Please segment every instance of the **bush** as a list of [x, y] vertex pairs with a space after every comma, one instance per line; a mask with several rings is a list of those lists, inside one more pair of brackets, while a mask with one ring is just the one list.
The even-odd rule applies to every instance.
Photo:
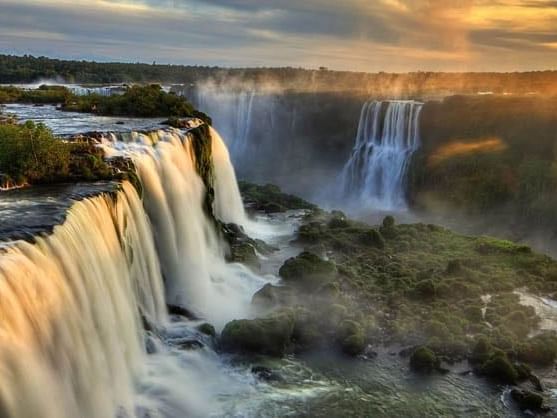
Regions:
[[69, 173], [70, 145], [54, 137], [51, 132], [42, 124], [37, 125], [32, 122], [28, 122], [23, 125], [8, 124], [0, 126], [0, 172], [14, 179], [22, 178], [30, 182], [49, 182], [61, 177], [67, 177]]

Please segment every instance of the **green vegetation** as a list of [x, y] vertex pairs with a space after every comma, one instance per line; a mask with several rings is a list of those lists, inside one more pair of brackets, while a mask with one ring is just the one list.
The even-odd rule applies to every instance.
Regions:
[[71, 111], [96, 113], [101, 115], [112, 116], [157, 117], [197, 117], [210, 124], [210, 119], [203, 113], [198, 111], [186, 100], [182, 97], [172, 94], [164, 92], [159, 84], [153, 84], [144, 86], [135, 85], [128, 87], [123, 94], [119, 95], [104, 96], [93, 94], [82, 96], [75, 96], [65, 102], [64, 110]]
[[64, 87], [60, 86], [53, 86], [42, 85], [38, 89], [26, 90], [11, 86], [0, 86], [0, 103], [22, 103], [45, 104], [53, 104], [64, 103], [74, 97], [70, 91]]
[[433, 351], [426, 347], [421, 346], [417, 348], [412, 354], [410, 358], [410, 365], [411, 369], [415, 371], [420, 372], [430, 373], [439, 369], [440, 367], [440, 361], [437, 357]]
[[296, 196], [282, 193], [281, 189], [277, 186], [271, 184], [261, 185], [240, 181], [239, 185], [244, 201], [248, 209], [270, 213], [283, 212], [287, 210], [308, 209], [316, 209], [316, 206]]
[[142, 86], [136, 85], [127, 87], [123, 94], [116, 94], [109, 96], [104, 96], [96, 94], [90, 94], [82, 96], [75, 95], [63, 86], [50, 86], [42, 85], [38, 89], [28, 90], [10, 86], [0, 88], [0, 103], [61, 104], [64, 111], [88, 112], [106, 116], [153, 117], [168, 117], [171, 125], [175, 126], [180, 123], [179, 118], [196, 117], [210, 125], [212, 121], [206, 114], [197, 110], [183, 97], [163, 91], [160, 85], [156, 84]]
[[448, 73], [416, 72], [404, 74], [331, 71], [325, 69], [309, 70], [298, 68], [223, 68], [203, 66], [191, 66], [130, 63], [101, 63], [82, 61], [68, 61], [41, 57], [0, 55], [0, 83], [26, 83], [44, 79], [63, 78], [66, 82], [77, 83], [145, 83], [158, 82], [192, 84], [202, 81], [211, 80], [218, 85], [232, 78], [238, 83], [267, 84], [271, 83], [287, 89], [302, 91], [356, 91], [369, 96], [392, 96], [396, 94], [403, 97], [426, 95], [438, 95], [444, 93], [475, 93], [479, 91], [508, 92], [525, 94], [532, 91], [549, 94], [557, 92], [557, 71], [541, 71], [518, 73]]
[[[305, 250], [299, 255], [286, 261], [279, 271], [284, 283], [280, 287], [269, 285], [259, 291], [252, 301], [262, 314], [271, 315], [287, 311], [294, 317], [294, 331], [289, 340], [292, 352], [299, 352], [324, 345], [334, 346], [349, 356], [364, 353], [368, 344], [407, 347], [401, 353], [411, 354], [410, 367], [418, 372], [443, 371], [440, 364], [467, 360], [476, 374], [504, 384], [519, 384], [527, 380], [540, 389], [540, 383], [529, 367], [552, 367], [557, 359], [557, 333], [539, 330], [540, 319], [534, 308], [521, 303], [521, 293], [554, 298], [557, 294], [557, 261], [535, 252], [523, 245], [490, 237], [474, 237], [457, 234], [438, 226], [427, 224], [397, 225], [393, 217], [387, 217], [378, 228], [350, 220], [338, 211], [329, 213], [317, 209], [308, 211], [298, 231], [296, 243]], [[327, 262], [315, 254], [327, 254]]]
[[296, 257], [287, 259], [279, 271], [280, 277], [287, 283], [291, 283], [303, 287], [314, 290], [333, 279], [336, 274], [336, 269], [334, 264], [319, 257], [309, 252], [304, 252]]
[[50, 130], [43, 125], [28, 122], [23, 125], [13, 123], [0, 125], [0, 172], [6, 180], [17, 184], [28, 183], [34, 184], [60, 182], [78, 180], [91, 180], [108, 179], [113, 177], [111, 169], [103, 159], [101, 150], [87, 143], [76, 143], [64, 141], [53, 136]]
[[530, 227], [554, 227], [557, 223], [557, 141], [557, 101], [556, 97], [452, 96], [441, 102], [427, 102], [421, 114], [421, 135], [423, 144], [416, 154], [409, 173], [410, 180], [409, 188], [414, 206], [438, 212], [445, 211], [454, 215], [454, 210], [483, 217], [488, 223], [491, 214], [496, 214], [501, 224], [515, 223], [523, 226], [519, 233], [528, 233]]

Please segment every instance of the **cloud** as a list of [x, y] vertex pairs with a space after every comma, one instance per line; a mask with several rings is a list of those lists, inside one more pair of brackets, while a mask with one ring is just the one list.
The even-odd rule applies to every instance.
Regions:
[[341, 3], [335, 0], [156, 0], [0, 0], [0, 52], [27, 53], [84, 59], [91, 58], [106, 60], [160, 62], [237, 66], [326, 66], [338, 69], [369, 71], [454, 70], [506, 70], [557, 67], [557, 1], [547, 0], [345, 0]]

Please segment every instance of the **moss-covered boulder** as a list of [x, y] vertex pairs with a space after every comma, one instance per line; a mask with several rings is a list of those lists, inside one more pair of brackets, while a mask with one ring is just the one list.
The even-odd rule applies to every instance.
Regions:
[[252, 298], [252, 304], [258, 308], [263, 309], [267, 309], [282, 305], [287, 305], [295, 299], [291, 288], [283, 286], [275, 286], [269, 283], [268, 283], [256, 292]]
[[380, 249], [385, 249], [385, 241], [381, 233], [376, 229], [370, 229], [362, 233], [361, 238], [361, 242], [365, 245], [370, 247], [374, 247]]
[[527, 390], [523, 390], [515, 388], [511, 390], [511, 397], [513, 400], [521, 410], [528, 410], [532, 412], [536, 412], [540, 411], [544, 409], [544, 398], [540, 394]]
[[214, 326], [208, 323], [203, 323], [196, 327], [196, 329], [201, 333], [211, 337], [216, 337], [216, 331], [214, 327]]
[[381, 231], [382, 236], [388, 239], [392, 239], [396, 237], [397, 233], [395, 224], [395, 220], [393, 216], [389, 215], [384, 218], [381, 226], [379, 230]]
[[366, 341], [364, 329], [360, 323], [352, 320], [344, 320], [339, 325], [337, 329], [336, 336], [337, 341], [343, 353], [353, 356], [361, 354], [366, 349]]
[[334, 263], [327, 261], [312, 253], [308, 252], [303, 252], [297, 256], [286, 260], [279, 271], [280, 277], [286, 282], [301, 286], [309, 290], [314, 290], [331, 281], [336, 276], [336, 267]]
[[292, 314], [283, 312], [264, 318], [235, 320], [228, 323], [223, 330], [221, 336], [221, 345], [224, 350], [230, 352], [247, 352], [277, 356], [283, 356], [287, 350], [290, 344], [295, 324], [295, 318]]
[[482, 365], [479, 369], [480, 374], [506, 384], [517, 384], [519, 376], [517, 371], [504, 353], [496, 353]]
[[430, 373], [435, 371], [440, 368], [440, 361], [433, 351], [426, 347], [422, 346], [415, 349], [410, 358], [410, 368], [414, 371], [421, 373]]

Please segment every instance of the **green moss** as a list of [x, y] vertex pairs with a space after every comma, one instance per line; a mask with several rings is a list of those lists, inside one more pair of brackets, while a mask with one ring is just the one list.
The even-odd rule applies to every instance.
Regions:
[[250, 320], [235, 320], [228, 323], [223, 330], [221, 336], [221, 345], [225, 350], [235, 352], [249, 352], [280, 356], [284, 355], [291, 341], [295, 323], [295, 319], [293, 315], [288, 313], [281, 313], [269, 317]]
[[313, 290], [333, 279], [336, 274], [336, 268], [334, 263], [322, 259], [313, 253], [307, 252], [303, 252], [294, 258], [287, 259], [279, 271], [279, 274], [284, 281], [288, 283], [298, 284], [308, 289]]
[[410, 368], [414, 371], [422, 373], [430, 373], [440, 368], [440, 362], [435, 353], [428, 348], [423, 346], [416, 349], [412, 354], [410, 358]]
[[216, 336], [216, 331], [213, 325], [212, 325], [208, 323], [203, 323], [196, 327], [197, 330], [204, 334], [209, 336], [214, 337]]

